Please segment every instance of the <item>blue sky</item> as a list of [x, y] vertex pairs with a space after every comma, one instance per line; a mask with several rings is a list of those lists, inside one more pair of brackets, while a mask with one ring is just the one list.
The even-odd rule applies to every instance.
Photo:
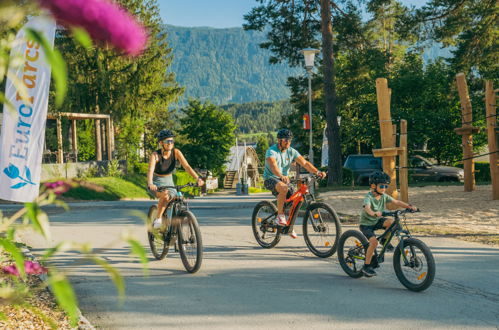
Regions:
[[[159, 5], [163, 21], [167, 24], [179, 26], [206, 26], [220, 28], [242, 26], [243, 22], [243, 15], [249, 12], [251, 8], [255, 7], [258, 3], [254, 0], [158, 0]], [[402, 3], [412, 5], [419, 6], [427, 0], [402, 0]]]

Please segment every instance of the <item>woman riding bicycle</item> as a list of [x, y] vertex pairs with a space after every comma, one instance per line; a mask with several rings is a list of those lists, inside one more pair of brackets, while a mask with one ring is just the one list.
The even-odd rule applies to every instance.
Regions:
[[[157, 218], [153, 221], [153, 228], [160, 228], [162, 225], [162, 216], [170, 200], [175, 197], [177, 193], [174, 188], [173, 175], [175, 168], [176, 160], [178, 160], [183, 168], [197, 181], [198, 186], [202, 186], [204, 182], [194, 170], [192, 169], [182, 153], [179, 149], [174, 148], [174, 134], [171, 130], [163, 129], [156, 136], [161, 147], [152, 153], [150, 157], [147, 178], [147, 185], [148, 191], [152, 197], [159, 198]], [[173, 187], [160, 192], [157, 191], [160, 186], [166, 186]]]
[[[294, 161], [311, 173], [323, 178], [327, 175], [320, 171], [302, 157], [297, 150], [291, 147], [291, 143], [293, 136], [292, 132], [287, 129], [280, 129], [277, 133], [277, 144], [273, 145], [267, 150], [265, 155], [264, 184], [265, 188], [269, 190], [275, 195], [277, 195], [277, 204], [278, 214], [276, 221], [278, 225], [286, 226], [287, 222], [284, 212], [284, 204], [289, 191], [291, 191], [289, 186], [290, 180], [288, 176], [288, 172], [291, 164]], [[293, 238], [298, 238], [297, 234], [293, 231], [289, 234]]]

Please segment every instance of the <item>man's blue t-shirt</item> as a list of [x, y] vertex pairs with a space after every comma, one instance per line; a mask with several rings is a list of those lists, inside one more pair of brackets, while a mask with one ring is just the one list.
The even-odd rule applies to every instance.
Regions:
[[272, 157], [276, 159], [277, 165], [280, 170], [283, 176], [287, 176], [291, 164], [296, 158], [300, 156], [299, 152], [293, 148], [290, 147], [283, 152], [281, 152], [276, 144], [274, 144], [266, 151], [265, 158], [265, 167], [263, 176], [265, 180], [271, 178], [280, 179], [273, 174], [267, 161], [267, 157]]

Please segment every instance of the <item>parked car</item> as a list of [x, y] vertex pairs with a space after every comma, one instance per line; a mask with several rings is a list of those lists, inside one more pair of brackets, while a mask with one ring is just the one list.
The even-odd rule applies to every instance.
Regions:
[[[409, 159], [409, 174], [414, 181], [423, 181], [442, 182], [449, 181], [462, 182], [464, 179], [464, 174], [463, 169], [455, 167], [435, 165], [425, 158], [421, 156], [411, 156]], [[349, 155], [345, 162], [344, 167], [350, 169], [353, 173], [355, 184], [360, 185], [368, 185], [369, 174], [376, 170], [382, 170], [382, 159], [369, 154], [361, 154], [359, 155]]]

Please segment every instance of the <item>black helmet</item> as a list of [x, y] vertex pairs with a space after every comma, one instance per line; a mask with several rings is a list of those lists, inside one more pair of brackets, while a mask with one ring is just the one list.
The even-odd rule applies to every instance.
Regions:
[[167, 138], [173, 137], [175, 136], [173, 132], [172, 131], [167, 129], [164, 129], [160, 131], [156, 136], [159, 142]]
[[280, 139], [291, 139], [293, 138], [293, 134], [289, 129], [283, 128], [284, 129], [280, 129], [277, 133], [277, 138]]
[[381, 171], [376, 171], [372, 173], [371, 173], [369, 177], [369, 184], [379, 184], [383, 183], [390, 184], [391, 180], [389, 176], [385, 173]]

